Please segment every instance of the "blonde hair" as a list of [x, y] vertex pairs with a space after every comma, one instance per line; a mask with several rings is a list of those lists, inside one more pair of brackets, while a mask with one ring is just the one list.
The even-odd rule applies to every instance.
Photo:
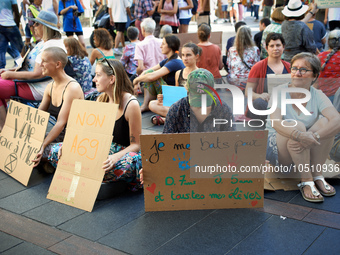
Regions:
[[44, 25], [43, 26], [43, 40], [46, 41], [50, 40], [51, 39], [61, 39], [61, 35], [59, 31], [54, 30]]
[[[115, 82], [113, 86], [112, 87], [114, 102], [115, 103], [120, 105], [122, 99], [123, 93], [124, 92], [126, 92], [132, 94], [134, 93], [133, 86], [124, 69], [124, 66], [117, 60], [106, 60], [110, 63], [111, 67], [108, 65], [105, 59], [102, 60], [97, 62], [97, 65], [101, 65], [103, 72], [109, 76], [114, 75], [115, 77]], [[109, 102], [109, 96], [107, 93], [103, 93], [98, 97], [97, 101], [100, 102]]]
[[244, 26], [240, 27], [237, 33], [234, 43], [234, 45], [236, 49], [238, 54], [242, 61], [243, 61], [243, 59], [244, 51], [248, 48], [255, 46], [255, 45], [252, 39], [251, 33], [251, 29], [247, 26]]

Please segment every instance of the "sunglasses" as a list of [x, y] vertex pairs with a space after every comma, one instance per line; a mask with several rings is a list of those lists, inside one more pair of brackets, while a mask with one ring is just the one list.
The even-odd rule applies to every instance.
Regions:
[[103, 60], [101, 61], [105, 60], [105, 61], [108, 65], [113, 71], [114, 74], [115, 72], [115, 70], [114, 69], [104, 54], [100, 51], [99, 51], [102, 56], [103, 56]]

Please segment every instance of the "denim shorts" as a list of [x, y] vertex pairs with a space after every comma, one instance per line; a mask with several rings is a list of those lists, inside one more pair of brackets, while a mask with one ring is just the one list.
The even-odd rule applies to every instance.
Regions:
[[186, 18], [188, 19], [179, 19], [181, 25], [189, 25], [191, 18]]
[[224, 11], [228, 11], [228, 5], [222, 5], [222, 9], [223, 13]]

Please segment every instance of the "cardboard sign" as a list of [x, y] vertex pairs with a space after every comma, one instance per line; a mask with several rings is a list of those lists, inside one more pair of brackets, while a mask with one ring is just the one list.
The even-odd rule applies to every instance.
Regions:
[[34, 165], [32, 161], [40, 150], [42, 144], [45, 136], [49, 118], [49, 113], [37, 109], [21, 103], [11, 100], [8, 109], [5, 124], [0, 135], [0, 166], [3, 171], [26, 186], [28, 184]]
[[320, 9], [331, 8], [335, 8], [340, 7], [340, 0], [315, 0], [315, 4], [316, 3], [318, 8]]
[[167, 106], [169, 107], [176, 102], [182, 98], [187, 96], [187, 91], [184, 87], [178, 86], [172, 86], [162, 85], [163, 101], [163, 106]]
[[70, 112], [67, 124], [67, 128], [62, 148], [62, 156], [59, 161], [55, 174], [48, 192], [47, 198], [62, 203], [91, 212], [92, 210], [102, 182], [104, 176], [103, 163], [107, 158], [110, 148], [112, 140], [112, 136], [118, 105], [112, 104], [81, 100], [74, 100]]
[[[262, 172], [255, 173], [248, 175], [238, 172], [243, 165], [259, 166], [265, 162], [266, 148], [268, 131], [245, 131], [241, 132], [227, 132], [205, 133], [148, 135], [141, 135], [141, 144], [144, 180], [145, 211], [197, 210], [202, 209], [247, 208], [263, 207], [264, 181]], [[213, 172], [212, 174], [203, 172], [197, 175], [197, 169], [205, 169], [203, 163], [207, 167], [217, 165], [236, 168], [236, 172]], [[247, 141], [256, 141], [251, 144], [245, 144]], [[236, 145], [242, 140], [240, 146]], [[195, 171], [196, 177], [192, 176]]]

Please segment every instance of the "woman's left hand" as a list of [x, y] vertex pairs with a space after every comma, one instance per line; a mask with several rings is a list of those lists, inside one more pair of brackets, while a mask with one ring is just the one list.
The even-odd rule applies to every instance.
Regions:
[[299, 141], [303, 146], [306, 149], [310, 148], [316, 145], [320, 145], [320, 144], [314, 137], [313, 133], [311, 132], [301, 132], [300, 136], [299, 137]]
[[114, 164], [120, 159], [114, 154], [113, 155], [109, 155], [107, 160], [103, 162], [103, 166], [102, 168], [106, 171], [107, 171], [113, 168]]
[[289, 144], [289, 149], [290, 149], [298, 154], [303, 152], [305, 149], [305, 147], [300, 142], [296, 141], [290, 141]]

